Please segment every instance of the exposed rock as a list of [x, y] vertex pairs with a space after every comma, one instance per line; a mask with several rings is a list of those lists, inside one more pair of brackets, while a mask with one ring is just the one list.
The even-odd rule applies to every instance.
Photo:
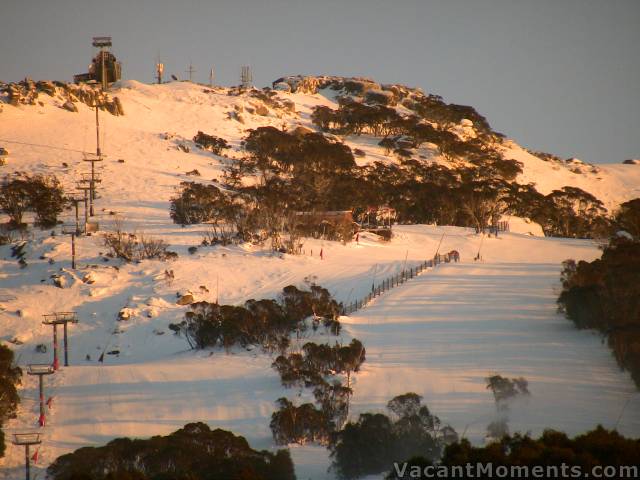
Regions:
[[62, 108], [71, 112], [78, 112], [78, 110], [75, 104], [70, 101], [66, 101], [62, 106]]
[[82, 279], [82, 281], [87, 284], [94, 284], [96, 281], [94, 272], [88, 272]]
[[294, 129], [290, 132], [294, 135], [300, 137], [310, 134], [315, 132], [313, 130], [307, 127], [299, 125]]
[[128, 307], [123, 307], [118, 313], [118, 320], [121, 321], [126, 321], [130, 319], [133, 313], [134, 313], [132, 309]]
[[273, 89], [277, 91], [287, 92], [287, 93], [291, 92], [292, 89], [290, 84], [286, 82], [274, 82], [272, 85]]
[[257, 115], [264, 116], [268, 116], [269, 114], [269, 110], [266, 106], [262, 105], [258, 105], [255, 110]]
[[192, 304], [195, 300], [193, 294], [189, 293], [186, 293], [179, 298], [176, 303], [179, 305], [187, 305]]
[[67, 284], [67, 278], [63, 275], [57, 274], [55, 274], [51, 276], [52, 284], [57, 287], [60, 288], [64, 288]]

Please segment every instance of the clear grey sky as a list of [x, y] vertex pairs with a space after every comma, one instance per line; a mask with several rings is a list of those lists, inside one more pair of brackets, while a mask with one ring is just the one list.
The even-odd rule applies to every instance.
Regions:
[[444, 96], [445, 101], [473, 105], [494, 127], [527, 147], [593, 162], [614, 162], [640, 157], [640, 0], [340, 0], [0, 0], [0, 80], [15, 81], [23, 78], [71, 80], [73, 74], [84, 72], [92, 56], [91, 36], [112, 35], [115, 55], [123, 62], [124, 78], [152, 82], [155, 58], [160, 54], [168, 73], [184, 78], [190, 59], [197, 70], [195, 80], [207, 82], [209, 69], [214, 65], [218, 84], [237, 84], [241, 64], [252, 65], [256, 86], [263, 86], [285, 74], [328, 74], [371, 77], [378, 81], [404, 83]]

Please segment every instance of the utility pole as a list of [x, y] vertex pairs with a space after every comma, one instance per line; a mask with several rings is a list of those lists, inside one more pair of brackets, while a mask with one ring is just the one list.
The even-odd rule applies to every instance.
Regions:
[[43, 315], [44, 319], [43, 324], [53, 326], [53, 348], [54, 352], [53, 369], [58, 371], [59, 367], [58, 350], [57, 327], [59, 325], [63, 325], [64, 331], [64, 365], [68, 367], [68, 333], [67, 324], [69, 323], [78, 324], [77, 312], [55, 312], [55, 313]]
[[91, 171], [90, 190], [89, 205], [90, 203], [89, 215], [93, 217], [94, 215], [94, 201], [96, 197], [95, 192], [96, 177], [95, 176], [95, 163], [103, 161], [100, 145], [100, 135], [99, 112], [99, 106], [97, 98], [95, 103], [96, 115], [96, 158], [85, 157], [82, 161], [91, 162]]
[[40, 433], [14, 433], [13, 444], [17, 446], [25, 446], [25, 476], [26, 480], [30, 480], [30, 445], [36, 445], [41, 444]]
[[193, 73], [196, 71], [190, 61], [189, 67], [186, 71], [189, 75], [189, 81], [192, 82]]
[[54, 370], [52, 366], [48, 364], [30, 364], [26, 367], [28, 368], [27, 373], [33, 376], [38, 376], [39, 382], [39, 408], [40, 412], [39, 419], [39, 426], [44, 427], [46, 423], [45, 410], [44, 389], [43, 378], [45, 375], [49, 375], [54, 374]]

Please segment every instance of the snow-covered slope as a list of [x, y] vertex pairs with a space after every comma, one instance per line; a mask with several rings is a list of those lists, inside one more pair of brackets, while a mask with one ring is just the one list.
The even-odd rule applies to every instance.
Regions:
[[[606, 347], [592, 333], [578, 331], [554, 310], [561, 261], [567, 258], [592, 259], [600, 254], [593, 242], [539, 237], [539, 229], [514, 219], [514, 232], [489, 239], [464, 228], [424, 226], [400, 227], [389, 244], [363, 234], [358, 245], [305, 239], [303, 256], [274, 255], [256, 246], [201, 247], [191, 255], [187, 248], [199, 245], [207, 228], [202, 225], [179, 227], [169, 219], [169, 199], [181, 181], [219, 179], [227, 159], [196, 148], [191, 139], [199, 130], [225, 138], [234, 147], [225, 153], [231, 158], [240, 155], [240, 144], [248, 129], [265, 125], [313, 128], [308, 116], [315, 105], [337, 106], [330, 90], [317, 93], [277, 93], [283, 108], [270, 108], [251, 95], [183, 82], [152, 86], [128, 80], [113, 87], [126, 115], [100, 114], [102, 148], [107, 156], [101, 166], [97, 216], [103, 232], [112, 228], [115, 216], [123, 218], [126, 229], [163, 238], [180, 257], [173, 262], [145, 261], [136, 265], [104, 260], [101, 236], [80, 237], [77, 242], [78, 269], [70, 269], [70, 237], [32, 230], [26, 249], [27, 268], [21, 268], [7, 246], [0, 247], [0, 341], [12, 343], [20, 365], [49, 361], [51, 354], [36, 353], [36, 344], [50, 345], [50, 328], [41, 325], [42, 313], [77, 310], [81, 323], [70, 328], [72, 367], [65, 368], [46, 383], [54, 400], [40, 453], [40, 469], [58, 456], [85, 445], [100, 444], [120, 435], [143, 436], [170, 432], [190, 421], [202, 421], [246, 436], [254, 448], [274, 448], [268, 425], [275, 399], [299, 394], [282, 388], [269, 356], [257, 351], [193, 352], [167, 326], [182, 318], [188, 307], [176, 305], [176, 291], [191, 290], [198, 299], [234, 304], [253, 298], [274, 297], [285, 285], [318, 282], [344, 302], [367, 295], [373, 282], [433, 256], [441, 240], [440, 253], [455, 249], [461, 253], [462, 263], [442, 266], [385, 295], [344, 321], [344, 339], [361, 338], [367, 348], [367, 362], [356, 378], [353, 415], [369, 410], [381, 410], [392, 396], [410, 391], [421, 393], [433, 412], [478, 443], [495, 407], [482, 383], [489, 373], [527, 377], [532, 393], [530, 403], [514, 409], [511, 428], [537, 433], [546, 426], [577, 433], [601, 423], [612, 428], [635, 389], [628, 375], [620, 372]], [[0, 172], [25, 171], [57, 174], [69, 191], [89, 168], [80, 152], [95, 150], [95, 112], [79, 101], [77, 113], [59, 108], [66, 99], [41, 95], [35, 105], [4, 105], [0, 117], [0, 144], [11, 152]], [[640, 167], [636, 165], [598, 165], [597, 172], [571, 173], [570, 167], [534, 157], [515, 144], [508, 145], [510, 156], [525, 163], [521, 182], [535, 182], [542, 193], [567, 185], [580, 186], [612, 207], [640, 194]], [[323, 447], [292, 447], [299, 478], [333, 478], [325, 472], [330, 462]], [[8, 424], [8, 431], [35, 426], [37, 393], [34, 378], [25, 376], [19, 417]], [[392, 161], [370, 136], [344, 138], [349, 145], [367, 153], [357, 162]], [[624, 434], [640, 436], [640, 404], [632, 397], [618, 426]], [[23, 454], [11, 446], [0, 466], [0, 478], [16, 478]], [[53, 287], [50, 276], [63, 275], [66, 288]], [[131, 319], [118, 322], [117, 314], [128, 306]], [[117, 352], [105, 355], [105, 363], [96, 362], [101, 352]], [[479, 250], [483, 262], [472, 262]], [[196, 168], [200, 177], [185, 175]], [[434, 155], [425, 148], [419, 154]], [[73, 222], [69, 212], [63, 220]], [[187, 154], [178, 145], [189, 146]]]
[[[248, 94], [225, 88], [211, 88], [187, 82], [176, 82], [160, 85], [149, 85], [130, 80], [117, 83], [110, 94], [120, 99], [125, 112], [125, 116], [114, 116], [104, 112], [100, 117], [102, 150], [108, 157], [100, 169], [102, 177], [100, 206], [106, 210], [122, 212], [131, 220], [138, 218], [166, 220], [169, 198], [180, 181], [191, 179], [185, 173], [197, 169], [205, 181], [220, 177], [225, 160], [196, 148], [191, 139], [200, 130], [226, 139], [236, 150], [228, 153], [230, 157], [236, 156], [248, 129], [269, 125], [291, 130], [299, 125], [316, 129], [309, 119], [312, 108], [318, 105], [337, 107], [334, 91], [326, 89], [314, 94], [277, 92], [277, 100], [293, 102], [295, 109], [266, 107], [263, 101]], [[84, 103], [77, 103], [78, 113], [70, 112], [59, 107], [67, 100], [61, 95], [53, 97], [41, 94], [37, 100], [43, 104], [11, 106], [6, 103], [0, 116], [0, 144], [11, 151], [7, 166], [1, 167], [3, 173], [19, 170], [54, 173], [60, 177], [68, 188], [73, 189], [82, 171], [88, 171], [80, 153], [6, 142], [2, 141], [8, 140], [91, 152], [95, 151], [95, 113]], [[640, 194], [640, 168], [636, 165], [607, 165], [590, 166], [544, 161], [530, 154], [513, 142], [507, 142], [505, 156], [522, 162], [524, 171], [517, 180], [522, 183], [534, 182], [538, 190], [544, 194], [567, 185], [580, 187], [602, 200], [609, 209]], [[361, 164], [374, 161], [392, 161], [377, 144], [379, 139], [365, 135], [343, 138], [346, 144], [364, 151], [366, 156], [357, 160]], [[415, 153], [437, 161], [445, 162], [424, 146]], [[187, 154], [177, 148], [180, 143], [189, 146], [191, 151]]]

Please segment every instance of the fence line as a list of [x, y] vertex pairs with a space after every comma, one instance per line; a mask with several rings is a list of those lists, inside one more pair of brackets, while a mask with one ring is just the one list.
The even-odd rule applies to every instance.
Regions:
[[408, 269], [404, 269], [400, 272], [385, 279], [381, 283], [372, 285], [371, 292], [367, 295], [350, 303], [342, 308], [341, 315], [348, 315], [361, 309], [371, 302], [375, 298], [381, 295], [387, 291], [402, 284], [420, 274], [425, 270], [429, 268], [433, 268], [441, 263], [448, 263], [460, 260], [457, 252], [443, 255], [437, 253], [433, 259], [427, 260], [415, 266]]

